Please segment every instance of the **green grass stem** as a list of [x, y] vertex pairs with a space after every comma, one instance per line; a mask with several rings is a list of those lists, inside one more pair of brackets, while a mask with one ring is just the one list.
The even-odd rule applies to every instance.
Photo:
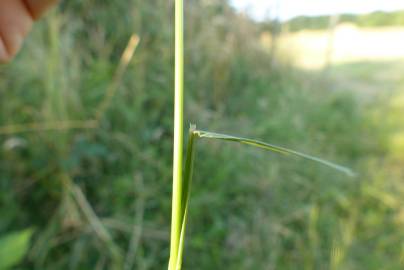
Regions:
[[182, 204], [182, 188], [183, 142], [183, 99], [184, 93], [183, 89], [184, 69], [183, 70], [184, 62], [184, 34], [183, 26], [184, 22], [183, 17], [184, 17], [183, 0], [176, 0], [175, 3], [175, 88], [174, 111], [174, 127], [173, 172], [172, 210], [171, 232], [170, 253], [169, 270], [174, 270], [177, 264], [178, 253], [182, 223]]

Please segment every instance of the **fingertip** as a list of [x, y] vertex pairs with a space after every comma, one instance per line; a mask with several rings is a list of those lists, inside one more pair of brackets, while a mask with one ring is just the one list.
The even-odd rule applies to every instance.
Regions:
[[53, 6], [59, 1], [57, 0], [23, 0], [23, 1], [33, 20], [38, 20], [43, 14], [46, 11]]
[[9, 0], [1, 0], [0, 13], [0, 63], [6, 63], [11, 61], [22, 47], [23, 41], [29, 32], [32, 26], [33, 20], [21, 1]]
[[4, 40], [0, 37], [0, 63], [2, 64], [6, 64], [10, 62], [17, 54], [20, 50], [22, 46], [24, 38], [25, 37], [19, 34], [17, 34], [12, 37], [12, 39], [9, 38], [9, 43], [13, 45], [11, 46], [6, 44]]

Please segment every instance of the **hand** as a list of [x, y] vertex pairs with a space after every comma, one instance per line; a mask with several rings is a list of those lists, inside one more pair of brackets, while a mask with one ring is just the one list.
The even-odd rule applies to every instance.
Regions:
[[23, 41], [29, 32], [34, 21], [40, 18], [42, 14], [54, 4], [58, 1], [56, 0], [0, 0], [0, 63], [5, 63], [10, 61], [18, 52], [22, 45]]

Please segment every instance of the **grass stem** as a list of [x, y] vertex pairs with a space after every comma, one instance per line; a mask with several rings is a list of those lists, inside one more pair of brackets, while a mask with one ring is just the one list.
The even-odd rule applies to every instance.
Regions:
[[171, 238], [169, 270], [174, 270], [177, 264], [181, 230], [182, 226], [182, 190], [183, 140], [183, 99], [184, 93], [183, 89], [184, 69], [184, 44], [183, 31], [184, 18], [183, 0], [176, 0], [175, 3], [175, 89], [174, 112], [174, 127], [173, 172], [172, 210]]

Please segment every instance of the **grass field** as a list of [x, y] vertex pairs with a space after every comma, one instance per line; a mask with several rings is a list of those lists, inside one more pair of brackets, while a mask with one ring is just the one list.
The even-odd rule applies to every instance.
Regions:
[[293, 33], [287, 33], [281, 36], [279, 43], [281, 53], [288, 56], [292, 62], [299, 67], [309, 69], [319, 69], [330, 63], [335, 64], [350, 62], [367, 61], [391, 61], [404, 60], [404, 28], [400, 27], [360, 28], [350, 24], [341, 24], [336, 27], [334, 31], [323, 31], [305, 30]]
[[[307, 161], [265, 153], [257, 150], [226, 143], [200, 141], [191, 200], [184, 269], [260, 269], [401, 270], [404, 266], [404, 225], [403, 144], [404, 82], [400, 74], [404, 63], [398, 59], [367, 59], [351, 57], [349, 61], [333, 61], [328, 70], [313, 68], [302, 69], [286, 65], [270, 66], [271, 57], [262, 47], [259, 30], [254, 23], [236, 14], [221, 1], [191, 1], [186, 9], [186, 121], [196, 123], [199, 128], [260, 139], [319, 156], [352, 167], [359, 176], [350, 178]], [[17, 244], [32, 234], [18, 267], [25, 270], [86, 269], [166, 269], [168, 260], [171, 186], [173, 55], [170, 1], [122, 1], [86, 2], [64, 1], [58, 10], [37, 26], [19, 57], [11, 65], [0, 68], [0, 236], [7, 236], [16, 231], [24, 231]], [[121, 54], [134, 32], [140, 36], [139, 45], [123, 76], [115, 76]], [[0, 254], [17, 255], [8, 251], [10, 240], [0, 238]], [[305, 53], [306, 61], [322, 62], [319, 54]], [[288, 55], [299, 58], [293, 46], [287, 44]], [[386, 33], [374, 30], [373, 40], [382, 39]], [[80, 128], [67, 125], [65, 121], [81, 122]], [[108, 103], [100, 117], [96, 118], [105, 99]], [[300, 38], [312, 44], [310, 35]], [[97, 123], [86, 121], [98, 118]]]
[[[404, 160], [404, 125], [402, 121], [404, 113], [404, 79], [402, 72], [404, 65], [403, 36], [404, 28], [385, 28], [361, 29], [347, 24], [337, 28], [332, 39], [332, 53], [327, 55], [330, 39], [329, 32], [313, 31], [303, 31], [281, 37], [281, 48], [286, 49], [292, 48], [292, 64], [306, 70], [311, 70], [310, 74], [315, 74], [326, 81], [328, 91], [346, 92], [354, 94], [357, 108], [363, 112], [374, 125], [371, 132], [363, 134], [363, 140], [368, 139], [378, 133], [382, 138], [381, 145], [382, 152], [377, 155], [366, 155], [361, 158], [365, 165], [367, 176], [361, 179], [360, 189], [364, 201], [359, 203], [357, 224], [358, 228], [365, 229], [357, 231], [358, 235], [352, 235], [351, 251], [355, 251], [355, 242], [362, 233], [370, 238], [397, 232], [387, 237], [393, 241], [381, 249], [385, 251], [389, 250], [388, 245], [393, 250], [400, 251], [395, 264], [388, 266], [380, 264], [380, 269], [399, 269], [404, 267], [404, 231], [398, 227], [392, 230], [391, 223], [401, 227], [404, 221], [403, 216], [404, 194], [402, 165]], [[377, 261], [380, 254], [371, 248], [367, 251], [375, 257], [366, 259], [370, 264], [363, 268], [371, 268], [371, 261]], [[385, 212], [389, 218], [378, 221], [376, 212], [380, 213]], [[337, 269], [357, 269], [349, 264]], [[376, 224], [380, 224], [380, 229], [370, 234]], [[379, 208], [373, 203], [380, 202]]]

